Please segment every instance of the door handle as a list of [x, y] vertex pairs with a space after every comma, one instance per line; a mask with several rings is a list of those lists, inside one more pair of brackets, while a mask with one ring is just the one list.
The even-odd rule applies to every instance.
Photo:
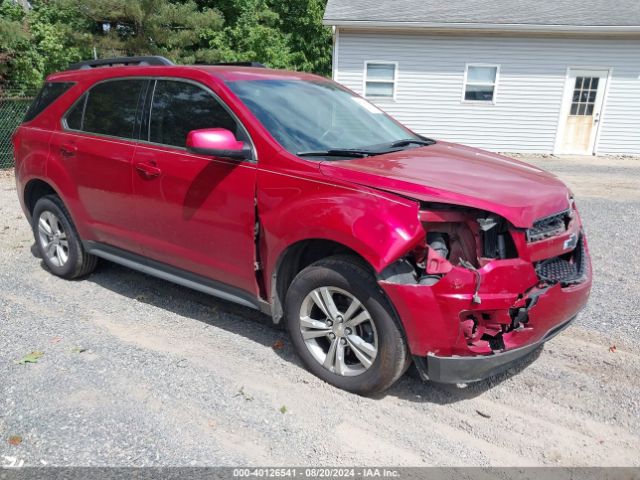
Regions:
[[146, 163], [140, 162], [136, 163], [135, 167], [142, 176], [147, 179], [151, 179], [159, 177], [161, 173], [161, 169], [150, 163]]
[[78, 147], [72, 144], [62, 144], [60, 147], [60, 152], [63, 157], [67, 158], [75, 156]]

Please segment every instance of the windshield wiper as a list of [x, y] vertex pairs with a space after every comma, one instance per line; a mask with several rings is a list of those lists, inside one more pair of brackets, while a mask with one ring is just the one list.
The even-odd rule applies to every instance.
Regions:
[[395, 148], [407, 146], [413, 144], [424, 146], [435, 144], [435, 141], [430, 139], [404, 139], [393, 142], [388, 145], [389, 148]]
[[327, 156], [346, 157], [363, 158], [373, 154], [373, 152], [367, 150], [337, 149], [329, 149], [322, 151], [304, 151], [295, 153], [298, 156], [309, 156], [311, 157], [315, 156], [320, 157]]
[[424, 146], [435, 144], [435, 141], [427, 138], [415, 139], [408, 138], [392, 142], [387, 144], [383, 144], [372, 146], [368, 149], [348, 149], [339, 148], [316, 151], [306, 151], [298, 152], [295, 154], [299, 156], [320, 157], [325, 157], [329, 156], [361, 158], [388, 153], [392, 150], [415, 144], [415, 145]]

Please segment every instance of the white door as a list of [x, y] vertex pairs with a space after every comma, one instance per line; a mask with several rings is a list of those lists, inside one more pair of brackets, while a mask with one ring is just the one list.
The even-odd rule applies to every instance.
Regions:
[[595, 153], [595, 145], [605, 94], [607, 81], [609, 74], [609, 70], [570, 69], [565, 90], [559, 138], [558, 153], [565, 154], [577, 154], [590, 155]]

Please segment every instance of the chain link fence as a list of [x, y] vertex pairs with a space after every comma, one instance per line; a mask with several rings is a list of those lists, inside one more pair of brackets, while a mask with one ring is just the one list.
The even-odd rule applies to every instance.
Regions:
[[0, 89], [0, 169], [14, 166], [13, 149], [11, 139], [12, 133], [21, 122], [37, 91], [32, 91], [26, 92], [9, 89]]

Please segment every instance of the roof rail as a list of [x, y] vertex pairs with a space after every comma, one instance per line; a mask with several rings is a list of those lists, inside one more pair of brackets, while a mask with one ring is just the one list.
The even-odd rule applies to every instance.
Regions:
[[105, 67], [134, 65], [141, 66], [170, 66], [175, 64], [165, 57], [159, 56], [135, 56], [133, 57], [121, 57], [83, 61], [70, 65], [67, 70], [76, 70], [89, 69], [97, 67]]
[[210, 64], [210, 65], [219, 66], [233, 66], [248, 67], [263, 68], [267, 68], [265, 65], [259, 62], [247, 61], [249, 62], [223, 62]]

